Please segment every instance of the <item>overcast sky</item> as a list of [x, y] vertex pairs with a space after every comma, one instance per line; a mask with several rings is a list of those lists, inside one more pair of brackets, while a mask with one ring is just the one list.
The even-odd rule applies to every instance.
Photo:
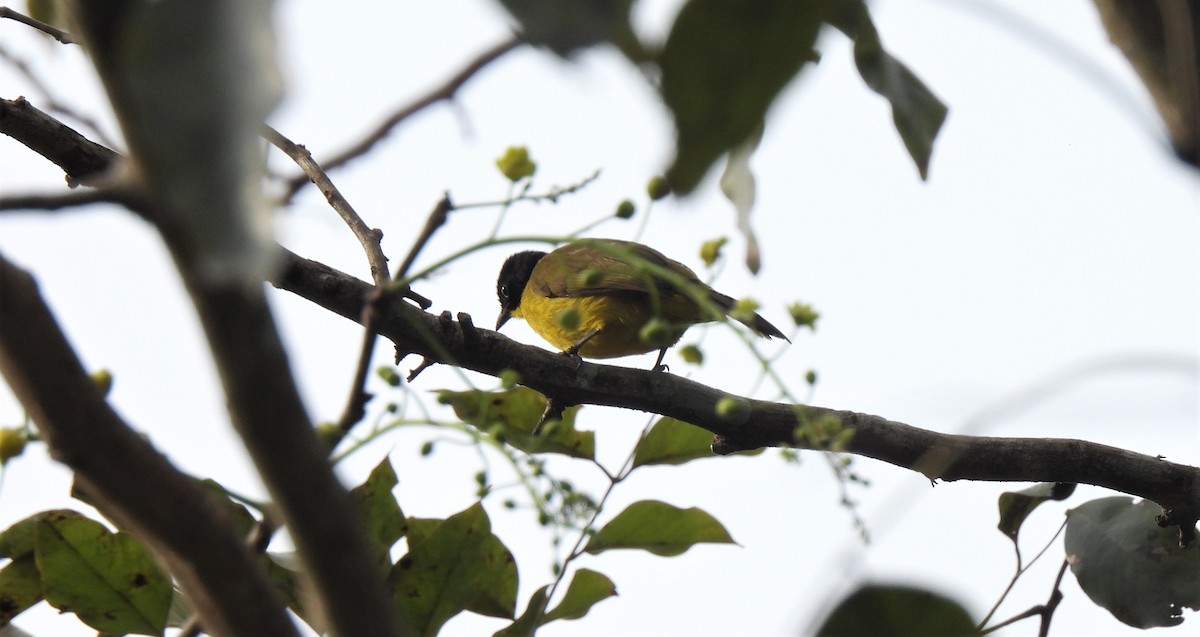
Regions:
[[[787, 325], [786, 304], [803, 299], [822, 312], [817, 332], [794, 339], [776, 369], [804, 399], [804, 373], [817, 370], [813, 404], [872, 413], [927, 429], [995, 435], [1081, 438], [1197, 464], [1197, 352], [1200, 348], [1200, 181], [1170, 157], [1146, 93], [1104, 34], [1089, 2], [1007, 3], [879, 0], [871, 8], [883, 39], [951, 108], [924, 184], [893, 130], [887, 104], [861, 84], [844, 37], [830, 32], [819, 42], [823, 60], [790, 86], [773, 109], [754, 166], [760, 192], [753, 222], [762, 242], [763, 270], [755, 279], [739, 263], [745, 247], [712, 175], [690, 199], [655, 203], [640, 239], [699, 270], [698, 245], [718, 235], [731, 237], [717, 289], [758, 299], [768, 320]], [[610, 500], [610, 513], [645, 497], [706, 509], [723, 522], [740, 546], [700, 546], [675, 559], [615, 551], [575, 563], [610, 575], [620, 591], [580, 621], [550, 623], [543, 635], [777, 635], [801, 633], [829, 602], [860, 580], [915, 581], [954, 595], [980, 618], [1003, 590], [1013, 567], [1011, 544], [995, 528], [997, 495], [1025, 485], [948, 483], [932, 488], [922, 476], [861, 458], [853, 465], [872, 485], [851, 491], [875, 540], [864, 552], [826, 465], [812, 452], [791, 466], [771, 453], [638, 471]], [[643, 76], [611, 50], [592, 51], [569, 63], [527, 48], [509, 55], [468, 84], [457, 104], [426, 110], [333, 179], [368, 223], [385, 231], [385, 251], [397, 262], [443, 191], [460, 203], [501, 199], [507, 186], [491, 162], [510, 144], [527, 144], [539, 166], [534, 190], [578, 182], [600, 168], [599, 180], [556, 204], [514, 206], [501, 225], [502, 236], [567, 234], [634, 198], [639, 216], [599, 226], [594, 235], [633, 239], [643, 219], [645, 182], [670, 160], [671, 122]], [[97, 208], [57, 215], [5, 213], [0, 219], [0, 252], [33, 272], [86, 365], [114, 372], [113, 405], [183, 469], [252, 493], [262, 493], [226, 419], [201, 335], [169, 261], [150, 228], [126, 212]], [[280, 62], [290, 91], [271, 123], [321, 160], [507, 36], [507, 21], [493, 2], [361, 3], [339, 14], [326, 3], [304, 0], [279, 4]], [[425, 427], [386, 436], [339, 467], [350, 484], [390, 452], [401, 481], [396, 493], [408, 515], [440, 518], [470, 506], [479, 456], [470, 448], [444, 444], [427, 460], [416, 450], [437, 433]], [[352, 324], [281, 292], [272, 294], [313, 419], [336, 419], [350, 380], [360, 334]], [[0, 47], [29, 61], [56, 96], [103, 121], [109, 137], [118, 137], [83, 57], [8, 20], [0, 24]], [[303, 255], [368, 279], [366, 263], [354, 238], [311, 188], [277, 219], [282, 241]], [[497, 313], [493, 281], [510, 245], [474, 253], [416, 287], [440, 310], [469, 312], [485, 327]], [[85, 506], [66, 497], [70, 478], [36, 446], [8, 467], [0, 493], [0, 528], [43, 508]], [[527, 511], [507, 512], [489, 498], [493, 526], [521, 565], [520, 611], [533, 591], [550, 581], [548, 540]], [[709, 364], [697, 369], [668, 354], [670, 370], [734, 393], [750, 392], [755, 362], [723, 327], [703, 333]], [[8, 138], [0, 138], [0, 194], [61, 189], [62, 173]], [[596, 430], [600, 461], [618, 468], [647, 418], [644, 414], [588, 407], [579, 425]], [[1068, 575], [1054, 634], [1136, 634], [1090, 603]], [[495, 210], [459, 211], [427, 247], [420, 268], [488, 235]], [[1059, 540], [997, 615], [1004, 618], [1047, 599], [1063, 551]], [[1039, 508], [1022, 534], [1031, 555], [1055, 532], [1064, 509], [1110, 492], [1082, 487], [1071, 500]], [[637, 18], [644, 32], [660, 38], [679, 3], [642, 0]], [[463, 387], [460, 377], [436, 367], [419, 377], [412, 391], [428, 405], [433, 389]], [[40, 91], [0, 60], [0, 91], [44, 104]], [[446, 624], [445, 635], [474, 635], [497, 630], [504, 623], [465, 614]], [[17, 623], [43, 636], [78, 624], [44, 609]], [[596, 490], [603, 485], [595, 470], [556, 459], [549, 466]], [[9, 392], [0, 387], [0, 424], [17, 423], [23, 413]], [[504, 328], [513, 339], [544, 345], [522, 322]], [[1029, 635], [1037, 629], [1024, 622], [1002, 635]], [[376, 407], [399, 397], [380, 386]], [[294, 167], [273, 155], [273, 169], [290, 174]], [[612, 362], [647, 367], [648, 356]]]

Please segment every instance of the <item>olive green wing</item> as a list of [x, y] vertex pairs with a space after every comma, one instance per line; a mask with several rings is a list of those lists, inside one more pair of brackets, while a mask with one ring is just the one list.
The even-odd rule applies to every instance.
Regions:
[[541, 259], [531, 275], [530, 286], [539, 293], [549, 298], [592, 296], [626, 292], [666, 295], [677, 294], [677, 289], [671, 283], [653, 275], [647, 264], [673, 272], [683, 279], [703, 285], [688, 267], [667, 257], [654, 249], [637, 243], [614, 240], [583, 240], [560, 247]]

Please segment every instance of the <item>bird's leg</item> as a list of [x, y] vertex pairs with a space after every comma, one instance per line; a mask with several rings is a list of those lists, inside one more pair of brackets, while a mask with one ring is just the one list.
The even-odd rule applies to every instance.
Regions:
[[664, 346], [660, 351], [655, 364], [652, 369], [653, 371], [664, 372], [669, 371], [669, 366], [662, 364], [663, 358], [664, 358], [668, 348]]
[[575, 343], [561, 353], [567, 356], [575, 358], [580, 365], [582, 362], [582, 358], [578, 353], [582, 347], [600, 332], [599, 328], [595, 328], [590, 330]]

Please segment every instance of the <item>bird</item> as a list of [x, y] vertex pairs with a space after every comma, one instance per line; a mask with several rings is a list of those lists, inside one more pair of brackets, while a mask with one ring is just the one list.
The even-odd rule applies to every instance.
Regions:
[[780, 330], [755, 312], [734, 312], [737, 301], [702, 282], [691, 269], [648, 246], [636, 242], [611, 239], [580, 239], [565, 244], [550, 252], [524, 251], [509, 256], [501, 267], [497, 281], [497, 296], [502, 308], [496, 324], [497, 332], [511, 317], [524, 318], [535, 332], [565, 354], [596, 359], [614, 358], [660, 350], [654, 369], [665, 370], [662, 361], [668, 348], [676, 344], [690, 326], [731, 316], [761, 337], [789, 340]]

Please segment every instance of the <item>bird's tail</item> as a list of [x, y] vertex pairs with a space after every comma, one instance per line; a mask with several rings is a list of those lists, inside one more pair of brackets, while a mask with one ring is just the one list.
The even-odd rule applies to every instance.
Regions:
[[761, 336], [767, 338], [781, 338], [790, 343], [789, 339], [776, 327], [760, 315], [753, 312], [751, 316], [746, 316], [741, 312], [734, 312], [737, 302], [732, 297], [713, 291], [710, 295], [710, 299], [728, 315]]

